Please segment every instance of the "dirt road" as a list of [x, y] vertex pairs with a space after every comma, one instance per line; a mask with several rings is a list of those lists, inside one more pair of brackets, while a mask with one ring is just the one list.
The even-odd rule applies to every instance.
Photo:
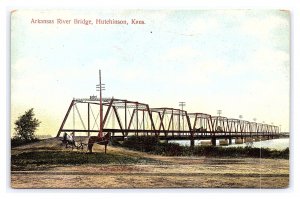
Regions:
[[[289, 161], [282, 159], [233, 158], [217, 158], [195, 157], [169, 157], [152, 155], [123, 149], [124, 148], [110, 147], [108, 153], [117, 154], [121, 154], [132, 157], [138, 157], [142, 156], [151, 159], [157, 160], [157, 162], [132, 164], [92, 164], [70, 165], [51, 165], [51, 167], [33, 168], [26, 170], [18, 170], [16, 169], [11, 172], [11, 186], [14, 188], [286, 188], [289, 184]], [[42, 147], [37, 144], [35, 146], [19, 148], [12, 151], [12, 155], [32, 150], [45, 150], [45, 143]], [[103, 146], [98, 146], [94, 149], [99, 153], [103, 153]], [[62, 149], [57, 146], [49, 145], [54, 150], [71, 150], [69, 149]]]

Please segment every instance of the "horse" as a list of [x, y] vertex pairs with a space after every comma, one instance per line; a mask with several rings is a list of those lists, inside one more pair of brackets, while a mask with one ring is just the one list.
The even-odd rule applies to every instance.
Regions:
[[110, 137], [110, 133], [107, 133], [106, 135], [102, 137], [96, 136], [91, 136], [88, 141], [87, 150], [88, 148], [89, 153], [92, 153], [92, 150], [94, 143], [102, 145], [105, 145], [105, 153], [106, 155], [107, 144], [109, 143]]

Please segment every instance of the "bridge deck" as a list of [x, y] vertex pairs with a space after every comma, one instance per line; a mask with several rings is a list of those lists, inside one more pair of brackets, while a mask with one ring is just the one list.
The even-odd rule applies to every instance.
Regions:
[[[192, 140], [190, 139], [198, 140], [213, 139], [211, 138], [222, 139], [238, 138], [259, 137], [268, 137], [270, 138], [277, 137], [275, 138], [282, 137], [282, 135], [278, 133], [266, 132], [210, 132], [204, 131], [200, 132], [182, 131], [171, 131], [159, 132], [155, 130], [131, 130], [109, 129], [103, 129], [103, 132], [110, 133], [111, 133], [111, 137], [113, 137], [117, 139], [124, 139], [124, 137], [135, 136], [156, 136], [160, 138], [158, 139], [165, 140]], [[91, 131], [85, 130], [67, 129], [63, 129], [63, 131], [68, 132], [83, 132], [97, 133], [100, 131], [96, 130], [89, 130]]]

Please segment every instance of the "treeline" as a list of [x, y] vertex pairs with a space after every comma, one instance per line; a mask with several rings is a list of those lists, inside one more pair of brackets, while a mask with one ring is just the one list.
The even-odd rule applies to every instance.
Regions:
[[171, 156], [196, 156], [219, 157], [242, 157], [265, 158], [272, 158], [289, 159], [289, 147], [284, 150], [273, 150], [266, 148], [239, 147], [227, 147], [205, 146], [196, 146], [192, 148], [188, 146], [182, 146], [176, 143], [169, 143], [161, 142], [158, 138], [154, 137], [138, 136], [133, 136], [122, 142], [112, 142], [113, 145], [118, 146], [125, 147], [129, 149], [160, 155]]
[[39, 139], [35, 136], [35, 132], [40, 124], [41, 123], [38, 119], [33, 116], [35, 116], [33, 108], [31, 108], [22, 115], [18, 117], [18, 119], [14, 122], [15, 126], [14, 131], [15, 129], [14, 135], [11, 139], [11, 148], [39, 141]]

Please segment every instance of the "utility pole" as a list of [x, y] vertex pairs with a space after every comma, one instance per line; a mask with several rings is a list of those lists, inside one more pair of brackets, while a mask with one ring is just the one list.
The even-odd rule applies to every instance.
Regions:
[[255, 128], [256, 132], [258, 131], [257, 129], [257, 127], [258, 129], [256, 121], [256, 117], [254, 118], [253, 119], [253, 120], [255, 124], [254, 123], [256, 130]]
[[221, 128], [221, 120], [220, 115], [222, 114], [222, 110], [217, 110], [218, 117], [217, 118], [217, 129]]
[[96, 85], [97, 91], [99, 91], [100, 96], [99, 94], [100, 110], [100, 127], [98, 137], [103, 137], [103, 112], [102, 97], [102, 91], [105, 90], [105, 84], [102, 84], [101, 75], [101, 70], [99, 70], [99, 83], [100, 84]]
[[184, 121], [183, 108], [186, 104], [186, 102], [179, 102], [179, 106], [181, 106], [182, 115], [183, 123], [182, 122], [183, 129], [184, 131]]
[[279, 126], [279, 133], [281, 133], [281, 123]]

